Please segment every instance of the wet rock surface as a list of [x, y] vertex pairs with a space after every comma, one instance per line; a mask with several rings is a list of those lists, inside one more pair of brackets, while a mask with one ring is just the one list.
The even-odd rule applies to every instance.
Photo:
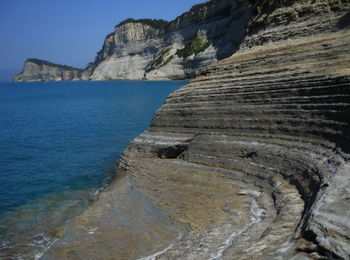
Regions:
[[[264, 19], [258, 11], [250, 26], [250, 31], [241, 45], [240, 51], [229, 58], [209, 66], [187, 85], [172, 93], [154, 117], [150, 128], [134, 140], [124, 152], [118, 164], [127, 174], [107, 189], [93, 206], [67, 226], [65, 234], [47, 253], [43, 259], [67, 259], [73, 254], [80, 259], [350, 259], [349, 149], [350, 61], [350, 31], [346, 26], [338, 27], [350, 10], [349, 1], [297, 1], [291, 6], [273, 8]], [[296, 11], [298, 19], [290, 19], [290, 11]], [[91, 235], [85, 233], [95, 229]]]

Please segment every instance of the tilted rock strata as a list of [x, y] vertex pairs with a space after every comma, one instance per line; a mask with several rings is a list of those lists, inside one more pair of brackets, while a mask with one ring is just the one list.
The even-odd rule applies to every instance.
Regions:
[[[339, 28], [339, 21], [350, 12], [348, 4], [332, 1], [316, 1], [313, 5], [309, 3], [297, 4], [293, 7], [275, 10], [269, 17], [287, 17], [291, 10], [306, 13], [302, 20], [280, 20], [247, 37], [241, 47], [254, 46], [254, 49], [242, 48], [239, 54], [208, 67], [202, 74], [188, 85], [173, 93], [162, 108], [156, 113], [151, 130], [155, 146], [148, 145], [146, 154], [153, 153], [160, 156], [159, 151], [169, 151], [170, 147], [163, 147], [156, 141], [165, 133], [177, 133], [196, 134], [181, 157], [186, 161], [238, 171], [264, 179], [268, 182], [273, 178], [280, 177], [282, 184], [287, 181], [295, 186], [305, 203], [305, 211], [301, 225], [297, 223], [290, 227], [289, 234], [302, 238], [313, 239], [321, 252], [328, 250], [340, 257], [349, 258], [349, 214], [350, 210], [348, 201], [349, 167], [347, 161], [349, 149], [349, 96], [350, 92], [349, 71], [350, 58], [349, 54], [350, 38], [349, 30]], [[294, 247], [283, 239], [280, 243], [274, 243], [275, 251], [285, 254]], [[259, 250], [260, 257], [270, 255], [272, 243], [258, 243], [265, 246], [267, 251]], [[130, 145], [130, 150], [144, 149], [138, 139]], [[323, 26], [316, 22], [320, 14], [325, 22]], [[276, 203], [278, 211], [284, 216], [283, 207]], [[303, 33], [302, 26], [308, 26], [308, 32]], [[281, 221], [282, 226], [293, 223]], [[275, 236], [270, 230], [266, 235]], [[335, 8], [337, 12], [330, 11], [330, 7]], [[272, 40], [275, 44], [269, 44], [267, 40]], [[251, 259], [254, 254], [244, 256]], [[236, 257], [238, 252], [231, 249]], [[276, 230], [281, 227], [272, 225]], [[245, 255], [250, 251], [245, 248]], [[298, 233], [293, 232], [299, 227]], [[290, 201], [287, 206], [292, 207]]]
[[[259, 13], [251, 25], [251, 31], [242, 43], [240, 52], [203, 70], [191, 83], [172, 93], [154, 117], [150, 128], [134, 140], [124, 152], [118, 165], [128, 173], [123, 179], [130, 191], [135, 192], [174, 222], [165, 229], [160, 223], [159, 230], [143, 221], [136, 232], [141, 235], [150, 226], [149, 233], [160, 232], [163, 236], [154, 237], [154, 243], [139, 242], [147, 248], [132, 246], [132, 250], [121, 254], [119, 250], [113, 251], [117, 244], [115, 239], [127, 239], [129, 234], [121, 234], [112, 240], [77, 232], [77, 227], [82, 226], [87, 230], [109, 227], [112, 234], [118, 233], [111, 223], [119, 223], [113, 217], [106, 222], [103, 216], [111, 216], [110, 212], [117, 207], [116, 216], [133, 207], [133, 203], [118, 201], [111, 203], [107, 201], [119, 190], [112, 187], [94, 204], [95, 209], [86, 212], [67, 227], [66, 235], [46, 254], [47, 259], [63, 259], [89, 251], [90, 257], [99, 259], [99, 254], [109, 252], [110, 256], [122, 259], [208, 259], [350, 259], [350, 165], [349, 161], [350, 145], [350, 70], [350, 30], [343, 18], [349, 16], [350, 4], [346, 1], [317, 1], [298, 1], [293, 5], [286, 8], [277, 8], [269, 13], [270, 21], [261, 27]], [[300, 21], [289, 16], [291, 9], [303, 16]], [[130, 217], [121, 218], [135, 228], [135, 222], [128, 222]], [[68, 245], [69, 238], [73, 238], [74, 246]], [[109, 245], [101, 249], [100, 243]], [[130, 196], [137, 200], [141, 200], [136, 196]], [[164, 238], [169, 239], [164, 246]]]

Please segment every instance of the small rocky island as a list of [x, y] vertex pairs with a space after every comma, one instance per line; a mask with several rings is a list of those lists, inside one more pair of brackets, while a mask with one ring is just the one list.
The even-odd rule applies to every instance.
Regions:
[[[185, 68], [199, 68], [198, 64], [209, 63], [215, 44], [231, 37], [232, 44], [221, 56], [228, 55], [238, 44], [239, 35], [245, 32], [238, 49], [232, 56], [200, 69], [198, 75], [187, 85], [172, 93], [154, 117], [150, 128], [132, 141], [119, 160], [119, 177], [104, 191], [93, 205], [67, 225], [62, 235], [42, 259], [291, 259], [350, 259], [350, 16], [350, 4], [348, 0], [280, 0], [240, 1], [213, 0], [201, 6], [198, 16], [183, 16], [171, 23], [175, 31], [154, 39], [171, 40], [179, 29], [193, 31], [185, 26], [206, 17], [217, 26], [215, 31], [224, 35], [202, 52], [188, 56], [186, 62], [193, 58], [193, 63]], [[178, 57], [161, 67], [162, 62], [178, 52], [175, 47], [163, 52], [150, 48], [149, 56], [135, 52], [141, 43], [149, 46], [146, 34], [131, 33], [129, 38], [117, 38], [119, 28], [144, 28], [142, 32], [150, 30], [155, 36], [160, 33], [139, 23], [126, 23], [117, 27], [116, 32], [108, 38], [91, 75], [95, 79], [129, 74], [118, 65], [116, 39], [128, 50], [119, 54], [134, 64], [134, 72], [141, 77], [153, 77], [157, 71], [166, 78], [178, 78], [179, 73], [169, 68], [180, 61]], [[151, 64], [148, 73], [137, 64], [149, 64], [154, 53], [163, 59]], [[226, 6], [220, 19], [215, 15], [220, 6]], [[203, 39], [214, 39], [204, 32]], [[133, 39], [144, 39], [131, 44]]]

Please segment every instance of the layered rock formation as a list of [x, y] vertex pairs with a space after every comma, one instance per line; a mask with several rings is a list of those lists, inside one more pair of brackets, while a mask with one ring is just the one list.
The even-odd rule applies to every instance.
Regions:
[[15, 76], [14, 75], [14, 80], [19, 82], [24, 81], [69, 81], [78, 80], [81, 78], [81, 74], [82, 70], [68, 66], [64, 65], [56, 64], [43, 60], [31, 58], [26, 60], [24, 66], [23, 72]]
[[[202, 4], [196, 5], [190, 11], [183, 14], [170, 22], [159, 20], [142, 19], [138, 20], [128, 19], [117, 25], [114, 31], [106, 37], [102, 48], [98, 53], [94, 62], [90, 63], [87, 67], [77, 78], [84, 80], [118, 80], [123, 79], [131, 80], [150, 79], [154, 80], [183, 79], [192, 78], [199, 69], [216, 61], [230, 56], [236, 50], [244, 35], [245, 24], [249, 18], [249, 8], [243, 8], [234, 1], [228, 0], [212, 0]], [[52, 71], [52, 76], [41, 79], [36, 74], [51, 74], [46, 68], [39, 67], [33, 68], [25, 65], [23, 72], [14, 78], [14, 80], [56, 80], [56, 72]]]
[[67, 226], [65, 235], [53, 246], [43, 259], [66, 259], [77, 257], [86, 259], [350, 259], [350, 165], [349, 161], [350, 121], [350, 5], [348, 1], [325, 0], [303, 1], [286, 4], [281, 1], [260, 1], [247, 28], [247, 34], [238, 53], [222, 61], [209, 66], [189, 84], [172, 93], [153, 118], [151, 127], [132, 142], [122, 156], [118, 165], [126, 175], [112, 184], [88, 210]]

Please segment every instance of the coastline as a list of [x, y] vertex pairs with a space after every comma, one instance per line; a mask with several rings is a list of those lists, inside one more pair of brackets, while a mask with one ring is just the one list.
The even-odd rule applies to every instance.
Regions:
[[349, 119], [350, 97], [349, 53], [350, 35], [349, 27], [342, 27], [338, 24], [349, 15], [349, 3], [317, 0], [310, 2], [296, 1], [289, 6], [280, 6], [274, 2], [272, 7], [263, 2], [258, 6], [249, 26], [249, 30], [237, 54], [208, 66], [186, 85], [170, 94], [154, 115], [151, 126], [131, 142], [120, 157], [118, 166], [123, 173], [121, 178], [114, 180], [84, 212], [69, 222], [62, 235], [44, 255], [41, 259], [144, 259], [286, 259], [350, 259], [349, 219], [350, 147]]
[[[1, 128], [0, 144], [9, 144], [9, 149], [3, 155], [0, 161], [2, 187], [19, 184], [18, 189], [1, 190], [2, 202], [2, 210], [6, 213], [0, 221], [0, 257], [7, 258], [25, 256], [29, 258], [51, 243], [50, 238], [55, 239], [61, 236], [63, 231], [60, 227], [68, 218], [78, 215], [79, 211], [92, 201], [100, 189], [100, 185], [105, 182], [102, 178], [109, 173], [119, 155], [132, 139], [147, 127], [155, 111], [166, 96], [184, 82], [129, 82], [90, 83], [68, 82], [64, 84], [56, 82], [48, 83], [10, 83], [1, 88], [1, 98], [2, 116], [0, 120], [10, 122], [10, 126]], [[14, 137], [14, 133], [21, 134], [10, 143], [7, 139]], [[14, 192], [17, 200], [11, 199]], [[38, 192], [29, 194], [25, 188], [32, 192]], [[74, 105], [67, 111], [67, 106]], [[32, 123], [27, 125], [27, 120]]]
[[[179, 162], [175, 159], [168, 162], [162, 160], [144, 159], [143, 164], [153, 164], [158, 167], [159, 172], [135, 172], [130, 175], [119, 169], [119, 176], [104, 190], [100, 194], [98, 199], [80, 215], [70, 221], [66, 227], [63, 239], [57, 240], [53, 246], [45, 253], [41, 259], [68, 259], [73, 256], [107, 259], [117, 256], [121, 259], [154, 259], [168, 254], [174, 250], [188, 246], [183, 244], [197, 243], [202, 244], [199, 249], [204, 252], [209, 249], [214, 256], [216, 245], [221, 244], [230, 244], [233, 238], [229, 238], [244, 221], [242, 215], [259, 214], [252, 211], [252, 202], [261, 195], [254, 187], [240, 182], [236, 183], [224, 173], [219, 179], [211, 173], [203, 171], [196, 165], [189, 165], [191, 169], [183, 169], [182, 175], [178, 176], [172, 167], [168, 168], [167, 163], [173, 164], [174, 168]], [[198, 236], [204, 239], [211, 237], [210, 241], [198, 242]], [[159, 181], [160, 186], [154, 187], [153, 183], [156, 177]], [[247, 202], [235, 202], [235, 195]], [[218, 236], [219, 230], [227, 232], [226, 236]], [[256, 222], [250, 219], [247, 228]], [[205, 187], [201, 186], [198, 182], [206, 183]], [[222, 209], [223, 204], [227, 204], [226, 209]], [[233, 183], [238, 188], [232, 189]], [[218, 204], [217, 199], [224, 201]]]
[[[78, 216], [70, 220], [64, 228], [65, 232], [64, 238], [55, 242], [50, 250], [46, 251], [41, 259], [68, 259], [73, 256], [68, 252], [68, 256], [63, 254], [65, 246], [75, 244], [74, 251], [79, 253], [74, 257], [81, 257], [85, 255], [90, 257], [107, 258], [113, 258], [112, 252], [116, 249], [121, 258], [137, 254], [141, 255], [139, 252], [154, 246], [160, 250], [172, 241], [177, 239], [178, 235], [178, 231], [168, 218], [166, 212], [160, 213], [154, 209], [151, 202], [133, 190], [129, 178], [124, 171], [119, 170], [116, 179], [111, 182], [98, 196], [97, 200], [92, 203], [87, 209]], [[93, 244], [99, 250], [90, 251], [84, 247], [85, 239], [89, 245]], [[149, 241], [146, 245], [142, 243], [145, 248], [137, 248], [136, 240], [140, 242], [139, 239], [142, 241]], [[149, 234], [155, 232], [160, 239], [155, 242], [151, 238]], [[128, 218], [133, 219], [132, 225], [129, 224]], [[142, 229], [137, 230], [138, 225], [143, 225]], [[144, 226], [142, 222], [148, 222]], [[111, 241], [114, 246], [112, 250]], [[58, 252], [55, 248], [59, 248]]]
[[139, 80], [135, 79], [136, 80], [128, 79], [123, 79], [103, 80], [78, 80], [74, 81], [70, 80], [66, 81], [62, 80], [63, 81], [15, 81], [11, 80], [7, 81], [0, 81], [2, 83], [50, 83], [54, 82], [61, 83], [80, 82], [188, 82], [192, 79], [190, 78], [186, 79], [175, 79], [177, 80], [169, 79], [161, 79], [157, 80], [153, 79], [152, 80], [148, 79], [143, 79]]
[[[151, 127], [132, 141], [119, 159], [119, 167], [128, 173], [118, 191], [118, 183], [106, 190], [92, 208], [74, 220], [64, 236], [47, 253], [43, 259], [67, 259], [71, 256], [90, 257], [98, 259], [143, 259], [271, 259], [330, 258], [335, 257], [347, 259], [349, 240], [345, 237], [350, 224], [344, 212], [349, 209], [347, 184], [349, 183], [348, 110], [349, 102], [343, 99], [349, 95], [349, 78], [348, 74], [334, 75], [334, 70], [342, 72], [348, 63], [340, 61], [332, 52], [346, 53], [350, 39], [349, 30], [327, 34], [322, 33], [291, 42], [283, 42], [245, 49], [240, 53], [210, 66], [198, 77], [169, 95], [162, 107], [154, 115]], [[178, 232], [169, 232], [170, 225], [159, 225], [167, 219], [188, 226], [188, 233], [177, 242]], [[337, 20], [338, 16], [329, 13], [330, 18]], [[150, 205], [151, 210], [147, 211], [144, 205]], [[117, 194], [123, 190], [132, 193]], [[334, 96], [334, 103], [327, 103]]]

